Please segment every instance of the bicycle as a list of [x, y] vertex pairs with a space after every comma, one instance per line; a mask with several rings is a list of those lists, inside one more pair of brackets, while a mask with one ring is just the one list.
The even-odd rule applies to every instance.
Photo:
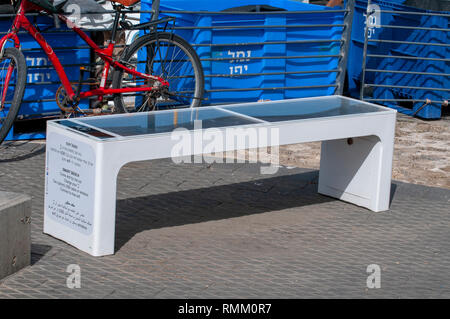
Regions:
[[[111, 0], [115, 13], [110, 43], [105, 48], [101, 48], [83, 31], [64, 15], [63, 8], [67, 0], [55, 6], [47, 0], [21, 0], [15, 2], [14, 12], [16, 15], [12, 26], [8, 32], [0, 41], [0, 144], [4, 140], [17, 116], [24, 95], [27, 75], [27, 66], [24, 56], [20, 50], [20, 42], [17, 34], [20, 29], [27, 31], [37, 42], [46, 54], [55, 69], [62, 84], [56, 93], [56, 101], [65, 117], [116, 113], [149, 111], [165, 108], [197, 107], [202, 104], [204, 86], [204, 76], [200, 59], [190, 44], [172, 32], [166, 32], [168, 23], [176, 19], [172, 17], [159, 19], [159, 0], [152, 1], [153, 12], [150, 22], [134, 25], [126, 19], [127, 13], [133, 12], [132, 8], [140, 0]], [[79, 83], [71, 83], [55, 53], [38, 30], [30, 22], [25, 14], [34, 11], [43, 12], [60, 20], [85, 41], [104, 62], [100, 83], [84, 83], [84, 73], [92, 71], [89, 67], [81, 67]], [[113, 57], [116, 35], [119, 28], [126, 30], [142, 30], [151, 32], [139, 36], [127, 47], [119, 59]], [[95, 107], [88, 109], [78, 108], [81, 99], [96, 99]], [[82, 90], [83, 85], [89, 85], [90, 89], [86, 91]], [[165, 24], [163, 31], [157, 30], [160, 24]], [[107, 101], [113, 101], [113, 108], [109, 107]], [[113, 68], [112, 79], [108, 76]], [[8, 43], [12, 43], [10, 47], [6, 47]]]

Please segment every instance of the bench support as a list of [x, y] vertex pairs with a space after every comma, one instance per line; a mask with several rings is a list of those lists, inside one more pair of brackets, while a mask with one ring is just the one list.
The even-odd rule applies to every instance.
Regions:
[[340, 199], [369, 209], [376, 212], [388, 210], [389, 206], [390, 194], [392, 163], [392, 147], [389, 145], [385, 146], [378, 137], [374, 136], [326, 141], [322, 142], [318, 193]]

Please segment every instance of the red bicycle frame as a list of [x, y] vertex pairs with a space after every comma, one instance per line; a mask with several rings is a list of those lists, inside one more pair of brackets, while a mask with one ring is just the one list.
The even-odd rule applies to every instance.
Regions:
[[69, 98], [73, 101], [75, 98], [86, 98], [94, 96], [98, 96], [100, 101], [106, 95], [136, 92], [148, 92], [156, 89], [155, 87], [142, 85], [128, 88], [112, 89], [106, 87], [106, 81], [111, 67], [123, 69], [127, 73], [137, 77], [160, 82], [162, 87], [170, 84], [160, 77], [142, 73], [128, 67], [113, 59], [113, 51], [115, 46], [115, 42], [111, 41], [106, 49], [102, 49], [90, 39], [90, 37], [73, 23], [73, 22], [63, 15], [59, 14], [56, 16], [82, 38], [95, 52], [105, 63], [100, 87], [96, 89], [84, 92], [80, 92], [79, 96], [77, 97], [73, 90], [70, 82], [65, 71], [58, 58], [51, 47], [44, 38], [30, 22], [25, 14], [30, 11], [41, 11], [44, 9], [26, 0], [21, 1], [21, 2], [12, 27], [9, 33], [0, 40], [0, 49], [2, 54], [8, 40], [12, 40], [16, 48], [20, 49], [20, 41], [17, 35], [18, 31], [22, 28], [26, 30], [37, 42], [46, 54], [54, 67], [63, 86]]

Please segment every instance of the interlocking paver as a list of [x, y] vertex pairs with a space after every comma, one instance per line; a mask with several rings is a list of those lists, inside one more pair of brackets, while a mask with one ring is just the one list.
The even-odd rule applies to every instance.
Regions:
[[[168, 160], [134, 163], [125, 166], [119, 174], [116, 228], [116, 255], [98, 258], [92, 257], [63, 242], [42, 233], [45, 143], [22, 142], [0, 148], [0, 186], [5, 190], [32, 195], [32, 265], [7, 278], [0, 281], [0, 298], [300, 298], [326, 297], [337, 298], [355, 297], [368, 298], [450, 298], [450, 190], [394, 182], [394, 193], [390, 212], [376, 213], [317, 194], [317, 171], [281, 167], [277, 174], [269, 176], [259, 174], [259, 164], [175, 164]], [[382, 270], [382, 289], [368, 289], [366, 267], [371, 264], [379, 264]], [[66, 267], [77, 263], [81, 268], [82, 288], [68, 289]]]

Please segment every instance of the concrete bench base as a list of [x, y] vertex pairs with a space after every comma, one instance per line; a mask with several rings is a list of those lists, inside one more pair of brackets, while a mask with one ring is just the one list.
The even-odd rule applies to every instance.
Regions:
[[10, 275], [27, 266], [30, 265], [31, 255], [31, 198], [25, 195], [6, 192], [0, 192], [0, 279]]

